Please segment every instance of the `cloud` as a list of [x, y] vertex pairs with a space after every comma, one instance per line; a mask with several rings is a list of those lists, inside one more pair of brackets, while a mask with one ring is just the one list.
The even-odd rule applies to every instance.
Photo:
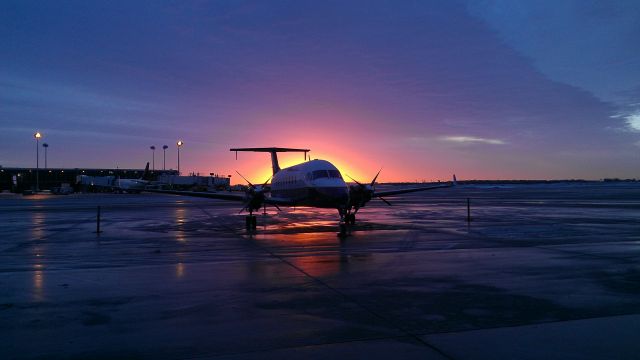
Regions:
[[443, 136], [439, 138], [440, 140], [450, 142], [462, 144], [484, 144], [499, 145], [503, 145], [507, 143], [503, 140], [468, 136]]
[[60, 82], [52, 83], [34, 80], [2, 72], [0, 76], [0, 99], [6, 103], [31, 106], [37, 105], [49, 108], [78, 108], [102, 111], [121, 111], [160, 114], [167, 111], [168, 106], [156, 103], [130, 99], [123, 96], [112, 95], [98, 92], [92, 89], [72, 84]]
[[637, 113], [634, 113], [624, 117], [629, 127], [630, 128], [635, 131], [640, 131], [640, 112], [635, 112]]
[[550, 0], [541, 0], [528, 2], [504, 0], [488, 0], [484, 1], [467, 1], [469, 13], [481, 19], [494, 29], [507, 44], [533, 61], [534, 65], [543, 73], [552, 79], [587, 90], [603, 100], [623, 104], [628, 100], [619, 93], [631, 91], [639, 87], [640, 71], [638, 64], [638, 44], [636, 40], [640, 34], [640, 29], [637, 25], [640, 8], [637, 1], [598, 1], [566, 0], [561, 2]]

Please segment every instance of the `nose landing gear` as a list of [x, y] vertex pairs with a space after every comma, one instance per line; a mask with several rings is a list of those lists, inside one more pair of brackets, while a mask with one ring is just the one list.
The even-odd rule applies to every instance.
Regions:
[[250, 231], [252, 230], [256, 230], [257, 226], [257, 217], [251, 214], [247, 216], [246, 215], [245, 221], [246, 229]]
[[345, 219], [346, 223], [351, 225], [355, 225], [356, 219], [355, 213], [348, 213], [347, 215], [346, 213]]
[[342, 209], [338, 209], [340, 217], [339, 228], [339, 233], [337, 234], [340, 238], [344, 238], [350, 235], [351, 233], [350, 225], [355, 225], [355, 213], [353, 213], [349, 210]]
[[346, 223], [342, 222], [339, 225], [339, 233], [336, 235], [342, 239], [343, 239], [350, 235], [350, 232]]

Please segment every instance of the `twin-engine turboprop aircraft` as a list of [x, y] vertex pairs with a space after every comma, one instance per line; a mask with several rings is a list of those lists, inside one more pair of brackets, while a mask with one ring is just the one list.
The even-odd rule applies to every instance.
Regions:
[[[363, 207], [374, 198], [378, 198], [390, 205], [383, 197], [428, 190], [451, 187], [455, 185], [455, 174], [452, 182], [440, 185], [385, 191], [375, 191], [375, 184], [380, 171], [369, 184], [362, 184], [352, 179], [356, 185], [347, 185], [340, 172], [333, 164], [324, 160], [307, 160], [308, 149], [300, 149], [269, 147], [265, 148], [233, 148], [229, 151], [239, 152], [246, 151], [271, 153], [273, 176], [262, 185], [254, 185], [243, 177], [250, 187], [244, 195], [227, 193], [218, 193], [160, 190], [146, 190], [153, 192], [228, 200], [240, 201], [244, 203], [241, 212], [245, 210], [249, 212], [246, 221], [247, 229], [256, 229], [256, 218], [252, 213], [267, 205], [272, 205], [280, 210], [279, 206], [302, 206], [337, 209], [340, 217], [340, 235], [346, 234], [348, 224], [355, 224], [355, 216], [359, 209]], [[282, 169], [279, 166], [277, 155], [280, 152], [304, 152], [305, 162]], [[270, 189], [266, 188], [268, 181], [272, 179]]]

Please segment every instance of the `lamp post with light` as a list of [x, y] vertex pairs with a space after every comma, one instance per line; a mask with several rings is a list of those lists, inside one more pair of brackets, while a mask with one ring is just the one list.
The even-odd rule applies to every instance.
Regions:
[[48, 167], [47, 162], [47, 150], [49, 146], [48, 143], [43, 143], [43, 145], [42, 145], [44, 149], [45, 155], [44, 153], [45, 157], [45, 169], [49, 168]]
[[156, 147], [154, 146], [150, 146], [150, 148], [152, 151], [152, 171], [155, 171], [155, 151]]
[[178, 140], [177, 143], [177, 159], [178, 175], [180, 175], [180, 151], [181, 145], [182, 147], [184, 143], [182, 140]]
[[37, 132], [33, 135], [36, 140], [36, 161], [37, 165], [36, 176], [36, 192], [39, 192], [39, 140], [42, 136], [41, 132]]
[[166, 170], [166, 150], [168, 147], [168, 145], [163, 145], [163, 170]]

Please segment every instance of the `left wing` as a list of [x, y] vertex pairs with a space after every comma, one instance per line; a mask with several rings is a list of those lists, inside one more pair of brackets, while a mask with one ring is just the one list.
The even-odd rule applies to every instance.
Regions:
[[374, 193], [376, 197], [381, 197], [390, 196], [408, 193], [422, 191], [437, 189], [444, 188], [448, 188], [453, 187], [457, 185], [457, 181], [455, 175], [453, 177], [453, 181], [449, 183], [440, 185], [429, 186], [395, 190], [383, 191], [379, 192], [377, 191]]

